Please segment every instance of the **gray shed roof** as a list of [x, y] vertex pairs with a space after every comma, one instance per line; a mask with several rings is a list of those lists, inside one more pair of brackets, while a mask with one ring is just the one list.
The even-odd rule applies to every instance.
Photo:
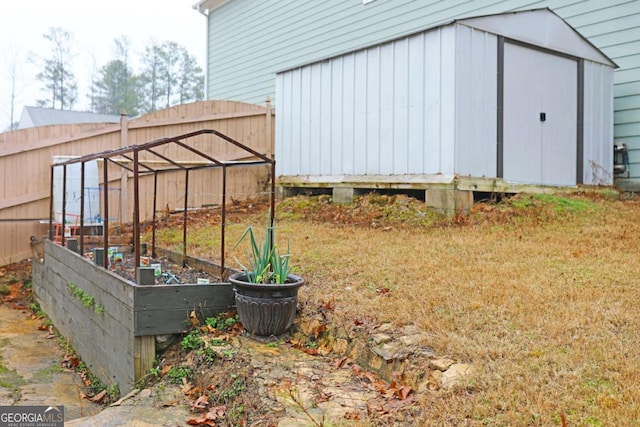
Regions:
[[101, 114], [89, 112], [83, 112], [37, 107], [32, 107], [28, 106], [23, 108], [22, 115], [17, 129], [21, 129], [39, 126], [66, 124], [93, 123], [120, 123], [120, 115]]
[[586, 59], [611, 66], [615, 68], [616, 64], [586, 38], [549, 8], [543, 8], [526, 11], [512, 12], [459, 19], [456, 22], [484, 31], [573, 56]]

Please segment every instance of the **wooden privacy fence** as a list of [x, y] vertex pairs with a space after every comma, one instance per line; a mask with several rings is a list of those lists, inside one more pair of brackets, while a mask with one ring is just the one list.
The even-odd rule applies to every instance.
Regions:
[[[0, 134], [0, 266], [33, 256], [30, 236], [40, 240], [47, 232], [50, 203], [51, 166], [54, 156], [79, 156], [141, 144], [150, 141], [184, 134], [205, 128], [218, 130], [261, 154], [273, 157], [274, 122], [269, 100], [264, 106], [228, 101], [204, 101], [172, 107], [130, 120], [124, 115], [119, 124], [89, 124], [45, 126], [14, 131]], [[84, 191], [96, 191], [98, 201], [102, 191], [108, 191], [110, 221], [130, 220], [133, 207], [131, 172], [112, 164], [107, 165], [107, 184], [104, 183], [104, 163], [98, 159], [98, 185]], [[187, 207], [193, 208], [221, 204], [221, 171], [204, 169], [189, 176]], [[229, 171], [227, 194], [237, 200], [266, 190], [270, 179], [268, 167], [252, 169], [250, 173], [239, 169]], [[184, 210], [185, 176], [179, 173], [168, 173], [159, 178], [156, 206], [159, 211]], [[228, 144], [210, 146], [211, 142], [204, 137], [194, 142], [194, 147], [214, 154], [216, 158], [226, 161], [249, 160], [246, 152]], [[140, 179], [140, 219], [147, 220], [153, 217], [151, 198], [153, 194], [153, 176]], [[168, 145], [158, 150], [161, 155], [181, 164], [194, 166], [203, 160], [194, 154]], [[146, 160], [162, 167], [165, 160], [155, 157]], [[104, 214], [100, 212], [91, 212], [91, 217], [100, 218]]]

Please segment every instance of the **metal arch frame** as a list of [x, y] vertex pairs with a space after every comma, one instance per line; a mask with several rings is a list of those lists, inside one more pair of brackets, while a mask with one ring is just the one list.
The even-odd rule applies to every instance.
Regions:
[[[155, 255], [157, 178], [159, 173], [171, 172], [181, 170], [185, 171], [185, 199], [183, 225], [183, 265], [186, 260], [188, 180], [190, 170], [214, 168], [223, 168], [222, 185], [221, 264], [220, 278], [224, 278], [225, 266], [226, 180], [228, 167], [266, 165], [271, 165], [271, 184], [269, 224], [269, 232], [273, 234], [273, 227], [275, 215], [275, 160], [264, 155], [218, 131], [211, 129], [204, 129], [181, 135], [154, 140], [141, 144], [90, 154], [51, 165], [50, 186], [49, 239], [53, 241], [54, 205], [54, 168], [63, 167], [63, 188], [62, 217], [64, 222], [66, 215], [66, 181], [67, 165], [81, 163], [81, 188], [84, 189], [85, 163], [92, 160], [103, 159], [103, 181], [106, 188], [108, 181], [108, 161], [133, 173], [134, 208], [133, 212], [134, 260], [140, 260], [140, 219], [139, 178], [141, 174], [154, 174], [153, 216], [152, 223], [152, 254]], [[188, 145], [182, 141], [201, 135], [213, 135], [257, 157], [259, 160], [224, 162]], [[191, 166], [183, 165], [156, 152], [153, 148], [168, 144], [175, 144], [209, 161], [210, 164]], [[108, 225], [109, 219], [108, 192], [104, 191], [104, 204], [105, 216], [103, 220], [104, 249], [102, 266], [108, 269]], [[147, 152], [166, 161], [174, 167], [171, 168], [154, 168], [139, 159], [139, 152]], [[80, 191], [81, 207], [79, 230], [80, 230], [80, 252], [84, 253], [84, 191]], [[134, 167], [130, 168], [113, 159], [117, 156], [122, 157], [133, 162]], [[64, 231], [61, 237], [61, 245], [65, 244]], [[147, 172], [140, 172], [141, 166]]]

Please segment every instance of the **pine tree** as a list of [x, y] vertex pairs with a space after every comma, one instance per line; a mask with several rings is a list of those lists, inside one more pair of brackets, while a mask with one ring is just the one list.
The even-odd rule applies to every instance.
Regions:
[[44, 34], [44, 38], [49, 41], [51, 48], [51, 57], [47, 58], [42, 61], [42, 71], [37, 74], [36, 78], [44, 83], [43, 92], [50, 94], [46, 97], [37, 101], [38, 105], [53, 108], [58, 108], [63, 110], [67, 110], [71, 109], [77, 100], [77, 83], [74, 74], [71, 70], [72, 66], [73, 53], [71, 47], [71, 34], [59, 28], [51, 27], [48, 33]]

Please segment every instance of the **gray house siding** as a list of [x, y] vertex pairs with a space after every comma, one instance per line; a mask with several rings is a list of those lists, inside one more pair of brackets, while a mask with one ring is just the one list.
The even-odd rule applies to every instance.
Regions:
[[640, 0], [602, 0], [555, 0], [542, 1], [520, 0], [442, 0], [375, 0], [365, 5], [359, 0], [334, 0], [312, 1], [286, 0], [230, 0], [208, 14], [208, 79], [207, 98], [212, 99], [230, 99], [262, 104], [267, 96], [273, 98], [277, 109], [275, 94], [275, 73], [279, 71], [424, 29], [457, 18], [544, 7], [549, 7], [617, 63], [620, 67], [614, 74], [614, 103], [615, 141], [628, 143], [630, 151], [631, 177], [640, 179]]

